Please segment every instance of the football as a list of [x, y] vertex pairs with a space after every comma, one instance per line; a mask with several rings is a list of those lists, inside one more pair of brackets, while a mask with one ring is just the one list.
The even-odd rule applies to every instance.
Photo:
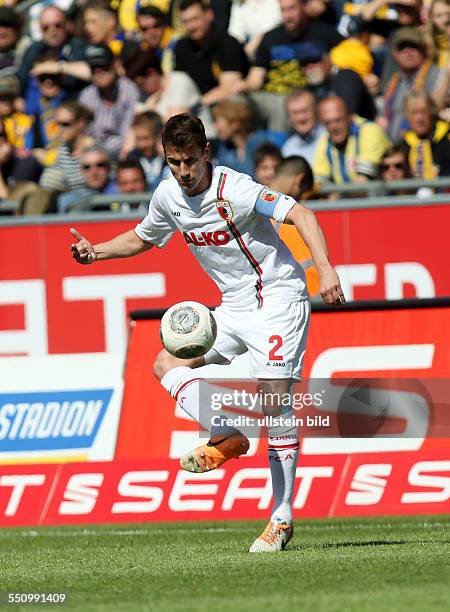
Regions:
[[162, 317], [160, 331], [161, 340], [167, 351], [176, 357], [186, 359], [205, 355], [212, 347], [215, 341], [217, 333], [216, 321], [207, 307], [200, 303], [192, 301], [184, 301], [176, 304], [169, 308]]

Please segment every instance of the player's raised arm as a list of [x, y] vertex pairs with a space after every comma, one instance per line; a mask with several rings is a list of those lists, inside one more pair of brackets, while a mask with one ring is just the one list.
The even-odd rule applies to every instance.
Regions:
[[133, 229], [118, 235], [106, 242], [94, 245], [79, 233], [77, 229], [71, 227], [70, 231], [72, 235], [77, 241], [71, 245], [72, 256], [79, 264], [91, 264], [97, 261], [118, 258], [124, 258], [133, 256], [152, 248], [153, 244], [142, 240]]
[[338, 275], [328, 259], [328, 251], [325, 237], [314, 213], [300, 204], [296, 203], [288, 213], [285, 219], [285, 223], [294, 225], [307, 245], [319, 274], [319, 287], [322, 298], [327, 304], [341, 304], [345, 303], [345, 298], [340, 283]]

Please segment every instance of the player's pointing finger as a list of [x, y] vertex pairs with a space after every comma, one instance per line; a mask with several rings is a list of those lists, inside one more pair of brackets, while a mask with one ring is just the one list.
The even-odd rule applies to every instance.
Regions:
[[74, 228], [70, 228], [70, 231], [72, 235], [80, 241], [84, 240], [83, 236]]

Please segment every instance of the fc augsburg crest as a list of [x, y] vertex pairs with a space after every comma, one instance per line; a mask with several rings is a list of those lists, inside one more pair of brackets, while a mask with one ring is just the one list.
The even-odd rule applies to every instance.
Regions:
[[232, 220], [234, 216], [234, 212], [229, 202], [224, 200], [218, 200], [216, 204], [217, 208], [218, 211], [223, 220], [227, 221], [231, 221]]

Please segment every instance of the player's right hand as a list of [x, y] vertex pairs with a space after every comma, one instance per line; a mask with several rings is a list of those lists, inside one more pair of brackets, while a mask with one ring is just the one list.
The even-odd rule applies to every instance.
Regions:
[[86, 265], [94, 263], [97, 259], [97, 255], [92, 244], [85, 238], [74, 228], [70, 228], [70, 231], [73, 237], [77, 238], [77, 243], [72, 243], [71, 248], [72, 256], [78, 263]]

